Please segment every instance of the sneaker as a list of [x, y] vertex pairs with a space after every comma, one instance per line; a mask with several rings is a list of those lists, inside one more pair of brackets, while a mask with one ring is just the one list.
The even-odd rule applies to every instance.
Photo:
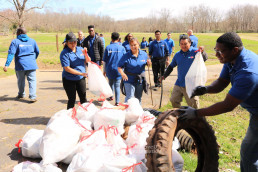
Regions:
[[30, 99], [29, 101], [30, 103], [34, 103], [38, 100], [36, 99]]
[[24, 97], [19, 95], [15, 97], [17, 98], [15, 99], [24, 99]]
[[105, 100], [109, 101], [112, 101], [113, 99], [113, 97], [110, 97]]
[[155, 87], [158, 87], [158, 84], [155, 84]]
[[119, 103], [115, 103], [115, 106], [119, 106]]

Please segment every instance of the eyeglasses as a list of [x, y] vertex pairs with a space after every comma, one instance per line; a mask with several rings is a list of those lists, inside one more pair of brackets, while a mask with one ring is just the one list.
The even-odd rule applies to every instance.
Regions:
[[94, 32], [94, 30], [89, 30], [89, 32]]
[[226, 50], [227, 52], [227, 49], [223, 50], [217, 50], [215, 47], [214, 49], [215, 53], [219, 53], [217, 54], [222, 55]]

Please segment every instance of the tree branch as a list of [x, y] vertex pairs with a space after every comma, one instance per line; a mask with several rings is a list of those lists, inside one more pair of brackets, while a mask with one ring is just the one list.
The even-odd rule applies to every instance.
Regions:
[[41, 7], [35, 6], [37, 7], [32, 7], [24, 11], [27, 12], [34, 9], [43, 9], [48, 0], [45, 0]]

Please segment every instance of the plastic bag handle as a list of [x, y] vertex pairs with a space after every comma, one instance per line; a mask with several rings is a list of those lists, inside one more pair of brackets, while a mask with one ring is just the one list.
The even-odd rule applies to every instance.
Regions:
[[154, 119], [154, 117], [145, 116], [145, 114], [142, 118], [143, 123], [147, 123], [146, 122], [152, 119]]
[[93, 100], [92, 98], [89, 103], [90, 104], [88, 104], [84, 107], [82, 106], [80, 102], [78, 102], [78, 105], [86, 111], [88, 111], [87, 108], [92, 104]]
[[107, 129], [107, 131], [110, 131], [112, 128], [116, 137], [118, 134], [118, 130], [116, 126], [111, 126], [109, 125]]
[[72, 111], [72, 117], [71, 117], [75, 122], [77, 124], [84, 129], [86, 130], [88, 129], [81, 124], [76, 116], [76, 112], [77, 114], [75, 107], [74, 107]]
[[22, 152], [21, 151], [20, 145], [23, 140], [22, 139], [18, 139], [20, 140], [14, 145], [18, 148], [18, 153]]
[[100, 70], [101, 68], [97, 63], [90, 61], [90, 63], [97, 65]]
[[122, 169], [122, 172], [126, 172], [130, 170], [132, 167], [132, 172], [134, 172], [135, 166], [142, 164], [142, 162], [139, 163], [135, 164], [134, 164], [128, 167]]
[[136, 130], [140, 133], [142, 131], [142, 127], [138, 124], [136, 126]]
[[98, 101], [105, 101], [106, 99], [105, 95], [102, 93], [101, 92], [100, 98], [99, 96]]
[[122, 148], [117, 152], [119, 152], [125, 149], [126, 150], [126, 154], [129, 154], [129, 149], [135, 148], [134, 147], [138, 144], [136, 143], [131, 146], [127, 146], [126, 148]]

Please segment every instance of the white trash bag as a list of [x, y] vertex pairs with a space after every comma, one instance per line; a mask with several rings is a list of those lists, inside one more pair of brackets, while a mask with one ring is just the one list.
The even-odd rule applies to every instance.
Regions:
[[94, 63], [90, 62], [88, 64], [88, 83], [89, 91], [90, 91], [94, 94], [100, 96], [104, 96], [106, 98], [113, 96], [112, 90], [110, 86], [107, 81], [98, 65]]
[[66, 114], [58, 116], [48, 124], [44, 131], [44, 132], [40, 146], [39, 152], [43, 160], [43, 165], [58, 162], [62, 160], [68, 156], [73, 150], [73, 149], [77, 144], [79, 141], [81, 133], [81, 127], [75, 122], [76, 121]]
[[138, 99], [136, 98], [132, 98], [128, 100], [128, 108], [126, 109], [126, 113], [125, 120], [126, 124], [130, 125], [138, 120], [138, 119], [144, 112]]
[[55, 163], [53, 164], [42, 165], [42, 163], [35, 163], [28, 161], [24, 161], [26, 162], [22, 162], [15, 166], [12, 170], [12, 172], [61, 172], [63, 171], [59, 168], [57, 166]]
[[88, 103], [83, 103], [82, 106], [79, 102], [78, 105], [79, 105], [76, 111], [76, 116], [78, 119], [79, 120], [85, 120], [89, 121], [93, 123], [94, 114], [99, 110], [92, 102], [92, 100]]
[[146, 123], [154, 125], [155, 123], [156, 117], [148, 111], [144, 111], [144, 112], [138, 119], [135, 123], [132, 124], [142, 124]]
[[25, 157], [34, 158], [41, 158], [40, 154], [39, 153], [39, 148], [42, 136], [43, 136], [44, 130], [33, 129], [29, 129], [31, 130], [27, 131], [22, 140], [20, 146], [22, 151], [22, 155]]
[[196, 87], [202, 85], [204, 86], [207, 80], [207, 70], [202, 56], [201, 52], [198, 52], [195, 56], [195, 58], [185, 77], [186, 92], [187, 92], [189, 98], [191, 97], [193, 90]]
[[123, 110], [114, 109], [106, 108], [102, 108], [104, 109], [100, 109], [94, 116], [94, 129], [96, 130], [103, 126], [106, 128], [110, 127], [108, 126], [113, 126], [117, 127], [118, 131], [118, 132], [120, 135], [124, 133], [125, 114], [126, 112]]

